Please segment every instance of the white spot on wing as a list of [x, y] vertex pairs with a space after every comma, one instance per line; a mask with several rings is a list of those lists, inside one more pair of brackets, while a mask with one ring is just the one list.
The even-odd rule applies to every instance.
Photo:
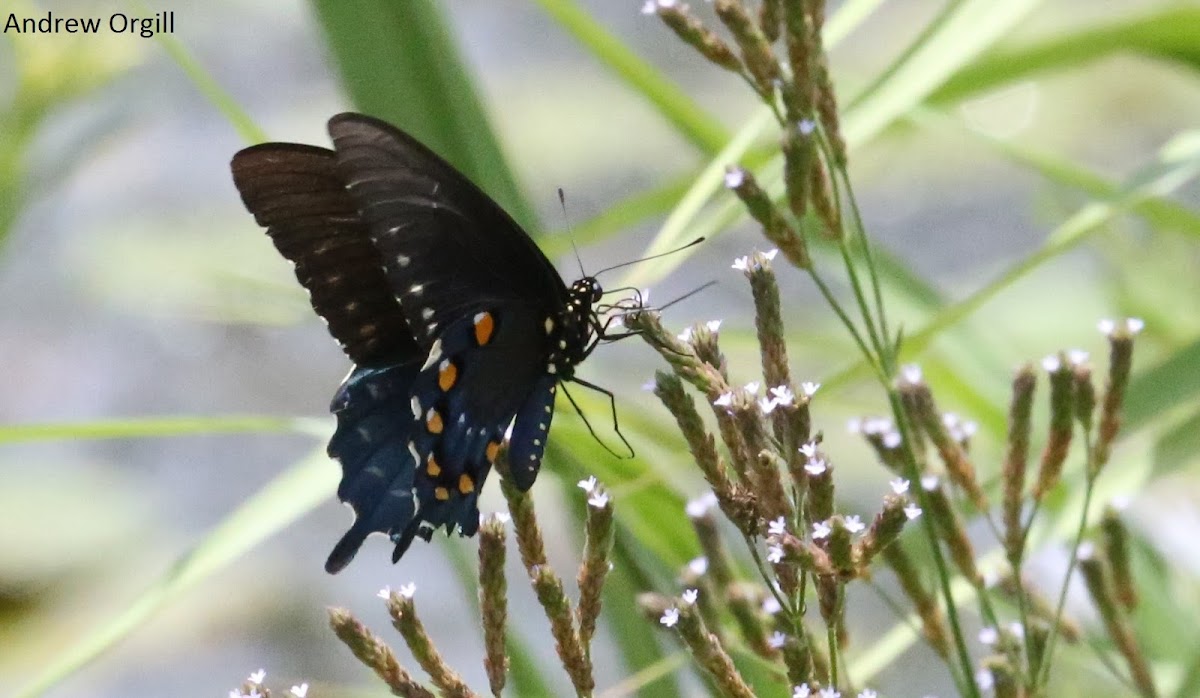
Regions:
[[442, 343], [439, 337], [432, 345], [426, 362], [422, 367], [422, 371], [426, 370], [437, 363], [442, 358]]
[[417, 396], [412, 396], [410, 403], [411, 408], [414, 418], [419, 418], [423, 410], [421, 405]]

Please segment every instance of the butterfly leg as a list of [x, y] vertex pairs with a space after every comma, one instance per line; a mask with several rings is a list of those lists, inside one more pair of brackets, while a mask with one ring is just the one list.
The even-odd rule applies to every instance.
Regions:
[[611, 453], [619, 458], [626, 457], [633, 457], [635, 453], [633, 448], [619, 428], [614, 394], [609, 390], [574, 376], [570, 381], [603, 394], [609, 398], [614, 430], [629, 451], [629, 456], [622, 456], [611, 449], [601, 440], [578, 405], [563, 384], [563, 391], [593, 437]]

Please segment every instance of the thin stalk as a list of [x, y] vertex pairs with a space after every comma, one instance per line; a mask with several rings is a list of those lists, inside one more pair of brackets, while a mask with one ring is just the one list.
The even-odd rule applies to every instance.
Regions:
[[881, 382], [886, 385], [888, 381], [887, 377], [883, 372], [875, 356], [865, 342], [858, 329], [836, 300], [831, 291], [817, 272], [812, 268], [808, 268], [808, 273], [827, 302], [850, 332], [864, 357], [874, 371]]

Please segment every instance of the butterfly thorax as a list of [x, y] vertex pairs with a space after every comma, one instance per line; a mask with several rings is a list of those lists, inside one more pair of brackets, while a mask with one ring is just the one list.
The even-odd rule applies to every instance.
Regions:
[[598, 302], [602, 294], [602, 290], [598, 282], [592, 277], [585, 277], [576, 281], [569, 290], [567, 302], [557, 315], [546, 320], [545, 329], [550, 340], [547, 361], [547, 372], [557, 375], [562, 380], [570, 380], [573, 376], [575, 366], [584, 360], [590, 352], [596, 324], [593, 305]]

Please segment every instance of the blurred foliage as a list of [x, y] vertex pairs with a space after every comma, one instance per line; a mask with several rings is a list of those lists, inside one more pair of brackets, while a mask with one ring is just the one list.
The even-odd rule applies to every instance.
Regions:
[[[1194, 489], [1196, 426], [1200, 421], [1200, 354], [1194, 308], [1200, 289], [1193, 272], [1200, 260], [1200, 213], [1179, 191], [1193, 189], [1200, 162], [1197, 132], [1175, 132], [1157, 153], [1148, 153], [1121, 175], [1100, 175], [1072, 156], [992, 135], [966, 122], [958, 108], [979, 94], [1064, 74], [1107, 86], [1109, 62], [1133, 54], [1200, 91], [1200, 11], [1174, 2], [1135, 8], [1111, 7], [1099, 20], [1081, 16], [1026, 39], [1026, 25], [1051, 3], [966, 0], [947, 4], [882, 71], [846, 100], [845, 129], [854, 156], [873, 143], [914, 130], [959, 135], [1013, 167], [1040, 177], [1064, 208], [1049, 225], [1042, 245], [957, 300], [894, 254], [883, 272], [888, 304], [905, 308], [909, 351], [917, 351], [943, 402], [967, 407], [982, 420], [984, 443], [1000, 434], [1008, 367], [991, 359], [988, 343], [1027, 342], [1034, 331], [1021, 329], [1041, 292], [1072, 281], [1056, 264], [1064, 253], [1084, 242], [1111, 256], [1111, 286], [1089, 289], [1110, 312], [1149, 318], [1129, 399], [1128, 425], [1133, 437], [1120, 455], [1127, 491], [1170, 489], [1166, 476], [1192, 475]], [[475, 84], [437, 2], [313, 0], [347, 94], [357, 108], [395, 122], [433, 145], [534, 230], [536, 221], [498, 142]], [[724, 165], [738, 155], [778, 171], [777, 144], [764, 141], [764, 118], [754, 115], [728, 129], [612, 30], [600, 25], [577, 3], [538, 0], [545, 13], [696, 150], [691, 169], [614, 205], [576, 228], [581, 242], [600, 240], [667, 217], [647, 249], [661, 250], [698, 235], [719, 236], [743, 222], [741, 205], [720, 186]], [[679, 441], [661, 412], [629, 400], [622, 405], [622, 426], [643, 458], [624, 462], [600, 455], [579, 420], [561, 409], [548, 460], [564, 488], [593, 473], [617, 495], [619, 575], [613, 580], [613, 596], [650, 586], [669, 587], [692, 552], [680, 544], [691, 539], [682, 504], [698, 487], [696, 473], [684, 470]], [[0, 244], [25, 208], [65, 176], [89, 149], [85, 141], [58, 150], [69, 155], [31, 167], [27, 154], [48, 120], [108, 85], [141, 59], [142, 45], [95, 36], [6, 36], [0, 48], [8, 94], [0, 107]], [[296, 464], [245, 502], [131, 604], [130, 610], [92, 629], [79, 629], [77, 642], [34, 666], [36, 676], [21, 695], [35, 695], [58, 683], [139, 628], [163, 605], [186, 602], [181, 594], [331, 497], [333, 484], [320, 456]], [[1179, 676], [1178, 696], [1200, 693], [1200, 649], [1195, 569], [1177, 565], [1149, 528], [1138, 532], [1141, 554], [1156, 565], [1140, 622], [1179, 641], [1155, 644], [1156, 659], [1170, 676]], [[645, 678], [646, 695], [671, 695], [658, 669], [673, 662], [635, 608], [614, 598], [605, 605], [606, 618], [624, 651], [625, 675]], [[901, 622], [877, 629], [880, 640], [871, 650], [851, 659], [851, 674], [862, 680], [911, 648], [916, 636]], [[259, 135], [183, 50], [168, 41], [167, 48], [192, 82], [252, 140]], [[0, 442], [50, 437], [70, 441], [113, 435], [105, 423], [5, 427]], [[227, 283], [186, 250], [152, 255], [150, 275], [196, 266], [213, 289]], [[850, 1], [830, 18], [831, 41], [851, 35], [879, 3]], [[793, 336], [796, 344], [832, 361], [847, 356], [844, 343], [819, 326]], [[184, 420], [146, 423], [139, 438], [230, 429], [222, 420], [209, 424]], [[629, 282], [652, 282], [687, 261], [683, 254], [634, 269]], [[855, 389], [859, 369], [852, 362], [834, 370], [826, 385]], [[606, 404], [587, 395], [579, 399], [589, 413], [604, 414]], [[289, 427], [271, 418], [242, 423], [248, 429]], [[827, 428], [862, 405], [823, 415]], [[1037, 327], [1052, 347], [1071, 340]], [[775, 196], [782, 191], [779, 178], [761, 178]], [[726, 336], [730, 357], [738, 357], [738, 336]], [[25, 626], [31, 644], [40, 646], [37, 627]], [[471, 567], [461, 564], [463, 585], [472, 584]], [[253, 306], [255, 283], [239, 301]], [[1056, 504], [1063, 511], [1079, 504], [1068, 497]], [[121, 507], [98, 499], [92, 506]]]

